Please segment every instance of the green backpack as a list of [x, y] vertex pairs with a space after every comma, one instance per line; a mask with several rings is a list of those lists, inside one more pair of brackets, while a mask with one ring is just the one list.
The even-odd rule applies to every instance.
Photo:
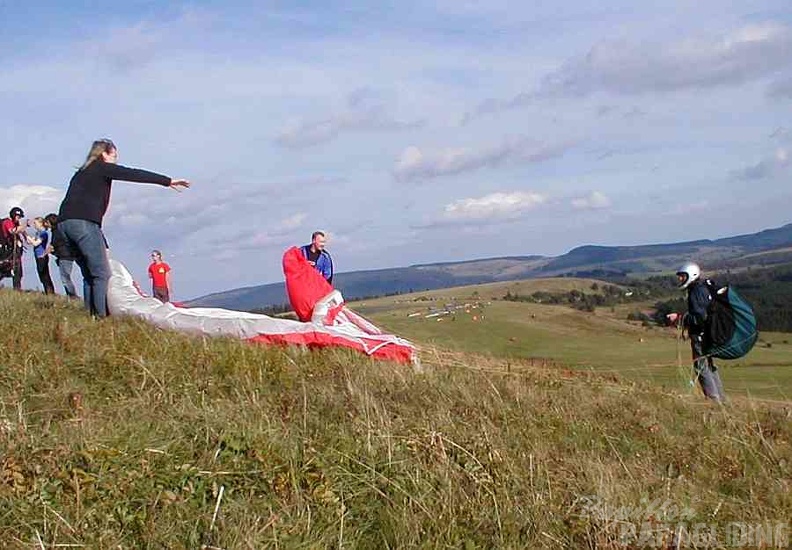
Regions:
[[709, 356], [724, 359], [736, 359], [744, 356], [751, 350], [758, 338], [756, 318], [751, 306], [730, 286], [719, 286], [709, 280], [705, 280], [712, 299], [708, 307], [709, 323], [704, 351]]

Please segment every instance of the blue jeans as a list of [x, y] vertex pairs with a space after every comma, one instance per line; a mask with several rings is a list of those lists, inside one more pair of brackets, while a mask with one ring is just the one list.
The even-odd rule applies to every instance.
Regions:
[[701, 335], [691, 335], [690, 338], [693, 357], [693, 367], [702, 390], [706, 397], [714, 401], [721, 403], [725, 401], [724, 391], [718, 370], [713, 361], [712, 357], [706, 356], [703, 351], [703, 339]]
[[107, 292], [110, 269], [107, 254], [106, 240], [99, 225], [94, 222], [78, 219], [68, 219], [60, 222], [55, 229], [60, 231], [67, 242], [77, 254], [75, 260], [81, 270], [84, 282], [83, 286], [85, 307], [93, 315], [100, 317], [107, 317]]
[[73, 270], [73, 266], [75, 262], [73, 259], [59, 259], [56, 261], [59, 271], [60, 279], [65, 291], [66, 295], [70, 297], [77, 297], [76, 289], [72, 280], [71, 275]]

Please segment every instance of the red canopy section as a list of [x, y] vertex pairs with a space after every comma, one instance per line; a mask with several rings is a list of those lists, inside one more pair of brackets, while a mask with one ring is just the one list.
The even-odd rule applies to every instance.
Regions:
[[126, 268], [118, 261], [110, 260], [111, 272], [108, 289], [108, 304], [111, 314], [135, 316], [163, 328], [212, 336], [226, 336], [262, 344], [301, 345], [311, 348], [332, 347], [346, 347], [378, 359], [409, 363], [419, 368], [417, 350], [413, 344], [395, 335], [385, 334], [374, 325], [345, 306], [341, 294], [333, 289], [324, 279], [302, 256], [298, 248], [292, 248], [284, 254], [284, 270], [289, 297], [300, 318], [311, 320], [306, 322], [218, 308], [197, 308], [177, 307], [169, 303], [163, 303], [143, 293]]

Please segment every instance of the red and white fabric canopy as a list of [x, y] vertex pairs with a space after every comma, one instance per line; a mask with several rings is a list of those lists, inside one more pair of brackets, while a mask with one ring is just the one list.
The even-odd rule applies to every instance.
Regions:
[[[340, 293], [334, 290], [314, 304], [310, 323], [276, 318], [265, 315], [215, 308], [185, 308], [162, 302], [144, 294], [124, 265], [111, 258], [111, 276], [108, 286], [108, 307], [112, 315], [129, 315], [143, 319], [158, 327], [211, 336], [227, 336], [255, 343], [293, 345], [303, 345], [309, 347], [348, 347], [375, 358], [419, 365], [416, 347], [408, 341], [393, 335], [385, 334], [372, 324], [346, 307]], [[312, 279], [305, 267], [327, 283], [302, 257], [298, 249], [290, 249], [284, 256], [284, 270], [288, 261], [302, 278]], [[300, 295], [299, 286], [292, 281], [290, 294]], [[289, 252], [293, 250], [299, 254], [299, 259]], [[287, 273], [287, 288], [290, 283]]]

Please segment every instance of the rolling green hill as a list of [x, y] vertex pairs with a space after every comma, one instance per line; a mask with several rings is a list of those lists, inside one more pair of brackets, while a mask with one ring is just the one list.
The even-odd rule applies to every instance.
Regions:
[[[421, 265], [398, 268], [340, 273], [335, 276], [334, 284], [348, 299], [444, 288], [472, 284], [562, 275], [605, 276], [609, 274], [630, 275], [669, 272], [685, 259], [694, 258], [707, 268], [720, 270], [756, 265], [769, 265], [792, 261], [792, 223], [781, 227], [752, 234], [713, 240], [698, 240], [682, 243], [635, 246], [581, 246], [559, 257], [525, 256], [483, 259], [458, 262]], [[220, 307], [238, 310], [249, 310], [288, 303], [283, 282], [225, 291], [187, 301], [190, 306]]]

